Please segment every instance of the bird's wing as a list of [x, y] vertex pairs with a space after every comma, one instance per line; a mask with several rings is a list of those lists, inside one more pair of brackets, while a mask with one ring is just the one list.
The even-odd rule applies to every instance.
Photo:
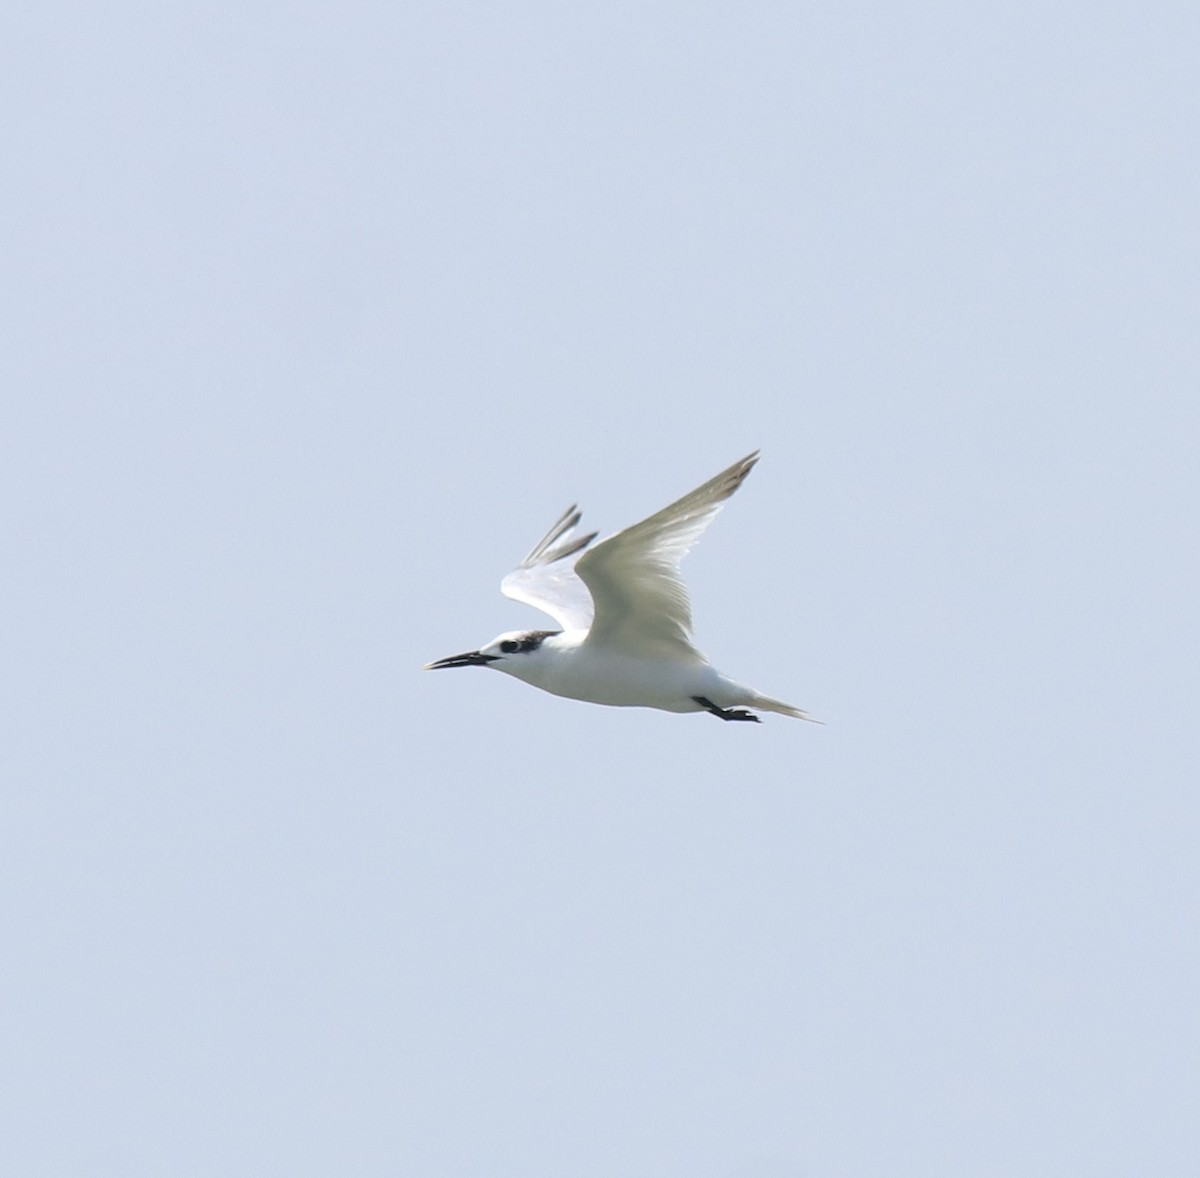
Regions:
[[588, 629], [592, 621], [593, 607], [591, 594], [573, 570], [579, 555], [596, 536], [595, 532], [573, 540], [572, 535], [582, 517], [574, 504], [561, 517], [514, 571], [506, 576], [501, 583], [502, 592], [508, 597], [532, 606], [550, 615], [565, 629]]
[[650, 517], [602, 541], [579, 558], [574, 571], [591, 592], [595, 616], [586, 643], [605, 644], [642, 654], [699, 657], [689, 641], [692, 623], [688, 594], [680, 573], [680, 563], [719, 510], [745, 479], [759, 457], [757, 450], [706, 483]]

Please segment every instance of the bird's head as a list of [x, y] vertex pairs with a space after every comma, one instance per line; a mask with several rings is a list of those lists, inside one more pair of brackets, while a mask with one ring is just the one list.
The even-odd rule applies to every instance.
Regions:
[[545, 640], [560, 632], [543, 630], [505, 632], [480, 649], [430, 662], [424, 669], [444, 669], [475, 666], [490, 667], [521, 678], [536, 664], [541, 662], [540, 656]]

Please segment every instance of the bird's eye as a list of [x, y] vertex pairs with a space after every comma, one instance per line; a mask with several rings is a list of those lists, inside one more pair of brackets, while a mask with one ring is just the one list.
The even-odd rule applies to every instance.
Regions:
[[518, 650], [519, 645], [516, 641], [510, 640], [501, 641], [500, 648], [503, 653], [512, 653]]

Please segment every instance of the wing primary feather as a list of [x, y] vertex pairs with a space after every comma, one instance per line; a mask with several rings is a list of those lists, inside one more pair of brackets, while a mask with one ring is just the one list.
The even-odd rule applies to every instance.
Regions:
[[570, 535], [580, 522], [581, 516], [577, 506], [573, 504], [567, 509], [546, 534], [521, 562], [519, 568], [529, 568], [539, 564], [549, 564], [573, 555], [583, 549], [595, 539], [597, 531], [571, 541]]

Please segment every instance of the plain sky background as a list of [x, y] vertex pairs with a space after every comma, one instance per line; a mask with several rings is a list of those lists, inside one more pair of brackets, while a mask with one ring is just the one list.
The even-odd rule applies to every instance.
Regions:
[[[1200, 15], [1194, 3], [584, 3], [9, 5], [0, 21], [3, 452], [0, 1171], [13, 1175], [617, 1178], [1193, 1178], [1200, 1170], [1200, 871], [1197, 760], [1200, 438]], [[499, 596], [498, 581], [572, 500], [603, 534], [637, 520], [761, 445], [763, 460], [687, 562], [700, 646], [726, 671], [827, 721], [744, 724], [567, 702], [484, 671], [423, 674], [420, 665], [544, 618]]]

